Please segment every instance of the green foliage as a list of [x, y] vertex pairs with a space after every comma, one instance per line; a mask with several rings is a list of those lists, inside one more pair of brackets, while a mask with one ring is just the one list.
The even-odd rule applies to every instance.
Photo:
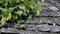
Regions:
[[[20, 24], [24, 22], [25, 19], [31, 19], [34, 15], [38, 16], [42, 10], [42, 8], [39, 1], [33, 0], [0, 0], [0, 24], [4, 25], [5, 23], [6, 25], [7, 21], [12, 20], [15, 22], [20, 23]], [[44, 2], [44, 0], [41, 1]]]

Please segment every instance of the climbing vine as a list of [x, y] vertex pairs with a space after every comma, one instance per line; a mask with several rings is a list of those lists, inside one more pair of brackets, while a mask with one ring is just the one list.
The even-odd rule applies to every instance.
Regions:
[[[12, 20], [17, 23], [21, 23], [20, 24], [24, 22], [25, 19], [31, 19], [34, 15], [38, 16], [42, 10], [42, 8], [39, 1], [35, 0], [0, 0], [0, 24], [3, 25], [7, 23], [8, 21]], [[44, 2], [44, 0], [41, 1]]]

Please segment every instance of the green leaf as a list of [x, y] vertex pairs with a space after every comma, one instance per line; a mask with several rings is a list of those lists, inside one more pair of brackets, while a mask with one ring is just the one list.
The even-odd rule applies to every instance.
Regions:
[[1, 21], [0, 21], [2, 25], [6, 24], [6, 18], [2, 16], [2, 17]]
[[22, 5], [18, 5], [19, 9], [21, 9], [25, 11], [25, 5], [21, 4]]
[[12, 7], [8, 8], [9, 11], [12, 12], [14, 11], [14, 7]]
[[7, 20], [11, 19], [11, 13], [9, 13], [6, 19]]
[[44, 0], [41, 1], [44, 2]]
[[14, 20], [18, 19], [18, 15], [12, 15], [12, 17], [10, 17], [14, 19], [12, 20]]
[[29, 15], [28, 19], [31, 19], [32, 17], [32, 15]]
[[20, 28], [24, 29], [26, 26], [27, 25], [20, 25]]
[[17, 13], [20, 17], [23, 13], [24, 12], [20, 10], [20, 11], [15, 12], [16, 15]]
[[20, 24], [24, 23], [24, 20], [18, 20], [19, 25]]

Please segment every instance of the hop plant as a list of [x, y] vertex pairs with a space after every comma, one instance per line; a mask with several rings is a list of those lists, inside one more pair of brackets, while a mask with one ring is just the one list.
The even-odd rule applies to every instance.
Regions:
[[[3, 25], [7, 23], [7, 21], [13, 20], [15, 22], [20, 23], [20, 24], [24, 22], [25, 19], [31, 19], [34, 15], [37, 16], [39, 15], [42, 10], [42, 8], [39, 1], [35, 0], [0, 0], [0, 24]], [[44, 2], [44, 0], [41, 1]]]

